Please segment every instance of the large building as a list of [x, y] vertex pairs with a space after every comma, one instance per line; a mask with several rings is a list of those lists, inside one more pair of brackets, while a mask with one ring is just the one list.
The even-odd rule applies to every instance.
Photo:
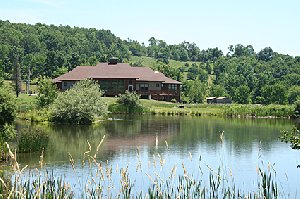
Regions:
[[101, 90], [103, 90], [105, 96], [116, 96], [123, 93], [127, 90], [130, 91], [134, 91], [141, 95], [141, 98], [170, 101], [173, 99], [180, 102], [180, 88], [181, 82], [171, 79], [167, 77], [163, 74], [148, 67], [132, 67], [128, 64], [124, 63], [118, 63], [114, 60], [109, 61], [111, 62], [105, 63], [100, 63], [95, 66], [78, 66], [71, 71], [56, 78], [54, 80], [60, 90], [64, 91], [68, 89], [74, 85], [76, 81], [88, 79], [92, 79], [98, 82], [100, 85]]

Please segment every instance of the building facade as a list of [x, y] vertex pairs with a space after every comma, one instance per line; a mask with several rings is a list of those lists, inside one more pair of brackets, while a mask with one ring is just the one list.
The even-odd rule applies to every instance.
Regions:
[[78, 66], [71, 71], [58, 77], [53, 80], [61, 91], [64, 91], [70, 88], [78, 81], [88, 79], [92, 79], [99, 83], [101, 90], [104, 91], [104, 96], [109, 96], [107, 97], [116, 96], [122, 94], [127, 90], [131, 92], [134, 91], [142, 96], [140, 97], [146, 99], [151, 99], [169, 101], [173, 99], [180, 102], [180, 96], [181, 82], [172, 79], [167, 77], [163, 74], [148, 67], [132, 67], [128, 64], [125, 63], [110, 62], [106, 63], [100, 63], [95, 66]]

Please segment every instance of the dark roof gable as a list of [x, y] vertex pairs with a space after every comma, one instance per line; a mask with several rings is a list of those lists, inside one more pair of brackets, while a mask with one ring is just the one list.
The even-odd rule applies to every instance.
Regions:
[[108, 78], [115, 79], [122, 78], [133, 79], [137, 79], [137, 81], [158, 81], [166, 83], [176, 84], [180, 84], [182, 83], [167, 77], [162, 73], [155, 71], [148, 67], [132, 67], [128, 64], [124, 63], [111, 64], [107, 63], [100, 63], [95, 66], [78, 66], [71, 71], [58, 77], [54, 79], [54, 82], [69, 81], [74, 81], [88, 79], [88, 78], [95, 79], [103, 79]]

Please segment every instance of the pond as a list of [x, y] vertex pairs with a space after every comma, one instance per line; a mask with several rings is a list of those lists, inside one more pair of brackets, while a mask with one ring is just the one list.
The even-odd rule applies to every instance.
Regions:
[[[135, 185], [133, 190], [138, 193], [140, 189], [145, 193], [155, 178], [161, 179], [168, 179], [175, 167], [177, 171], [176, 175], [183, 175], [186, 171], [196, 179], [207, 181], [209, 172], [217, 173], [219, 167], [228, 180], [240, 189], [247, 191], [254, 191], [257, 186], [258, 177], [257, 168], [269, 169], [276, 173], [272, 177], [276, 179], [279, 188], [283, 195], [296, 198], [300, 185], [300, 169], [296, 169], [300, 162], [300, 152], [290, 148], [289, 144], [283, 143], [279, 139], [281, 130], [289, 130], [294, 126], [293, 121], [280, 119], [233, 119], [215, 118], [181, 117], [151, 116], [127, 117], [117, 115], [102, 123], [94, 126], [76, 126], [60, 125], [38, 126], [49, 132], [49, 142], [48, 147], [44, 153], [44, 165], [43, 169], [53, 172], [55, 176], [63, 176], [79, 193], [85, 190], [91, 176], [95, 179], [98, 175], [95, 166], [88, 166], [88, 155], [93, 157], [100, 142], [105, 134], [105, 138], [95, 158], [106, 168], [110, 167], [112, 179], [106, 185], [111, 188], [109, 192], [118, 191], [118, 186], [109, 186], [113, 184], [118, 184], [121, 179], [119, 169], [128, 167], [128, 173]], [[18, 160], [21, 166], [29, 165], [29, 169], [38, 167], [41, 153], [26, 153], [18, 155]], [[18, 130], [30, 124], [18, 123]], [[74, 168], [70, 163], [70, 153], [74, 161]], [[85, 154], [90, 148], [91, 152]]]

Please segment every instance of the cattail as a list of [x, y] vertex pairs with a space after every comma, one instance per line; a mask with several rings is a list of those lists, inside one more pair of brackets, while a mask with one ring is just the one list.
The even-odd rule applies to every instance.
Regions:
[[101, 146], [105, 138], [105, 135], [104, 135], [96, 149], [96, 154], [95, 152], [94, 158], [96, 159], [98, 151], [100, 150], [100, 146]]
[[41, 152], [39, 163], [41, 169], [43, 166], [43, 159], [44, 147], [42, 150], [42, 154]]

